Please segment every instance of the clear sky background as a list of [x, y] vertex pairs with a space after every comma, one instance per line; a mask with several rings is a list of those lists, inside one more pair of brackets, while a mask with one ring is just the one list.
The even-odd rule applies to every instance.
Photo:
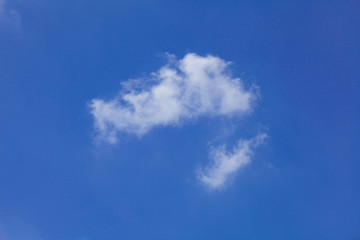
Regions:
[[[181, 239], [360, 239], [360, 1], [223, 1], [177, 0], [87, 1], [0, 0], [0, 240], [30, 240]], [[165, 126], [161, 122], [140, 137], [118, 128], [118, 142], [110, 143], [100, 139], [91, 110], [91, 101], [96, 98], [108, 101], [119, 95], [121, 84], [133, 79], [148, 82], [151, 74], [167, 64], [165, 53], [173, 54], [179, 61], [191, 52], [205, 59], [208, 54], [230, 62], [229, 71], [234, 78], [240, 78], [246, 92], [258, 85], [258, 94], [249, 113], [239, 116], [211, 116], [207, 114]], [[221, 188], [210, 189], [201, 182], [197, 170], [209, 164], [212, 149], [225, 144], [229, 152], [239, 139], [252, 139], [261, 132], [268, 136], [252, 153], [250, 162], [230, 176]]]

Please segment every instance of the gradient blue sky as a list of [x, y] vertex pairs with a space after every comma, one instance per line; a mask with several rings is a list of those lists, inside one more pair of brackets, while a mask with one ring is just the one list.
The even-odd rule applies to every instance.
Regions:
[[[86, 1], [0, 0], [0, 240], [40, 240], [169, 239], [360, 239], [360, 226], [360, 5], [360, 1], [220, 1], [178, 0]], [[95, 141], [97, 134], [89, 107], [93, 98], [112, 99], [122, 87], [119, 83], [138, 78], [142, 79], [166, 64], [164, 53], [174, 54], [180, 59], [190, 52], [203, 56], [210, 54], [232, 62], [231, 69], [233, 76], [241, 78], [247, 90], [252, 84], [260, 87], [260, 95], [250, 115], [238, 118], [202, 117], [177, 126], [156, 127], [142, 137], [127, 135], [115, 144]], [[198, 182], [195, 169], [208, 164], [210, 147], [225, 144], [232, 147], [239, 138], [248, 139], [260, 131], [270, 136], [254, 152], [251, 163], [236, 173], [221, 190], [210, 191]]]

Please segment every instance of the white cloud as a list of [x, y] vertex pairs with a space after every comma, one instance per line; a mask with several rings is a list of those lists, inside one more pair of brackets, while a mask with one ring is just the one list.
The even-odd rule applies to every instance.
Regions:
[[[176, 60], [175, 57], [169, 58], [169, 63], [151, 75], [148, 79], [130, 80], [123, 84], [127, 91], [109, 100], [97, 99], [93, 99], [90, 104], [91, 112], [95, 120], [95, 126], [100, 134], [101, 138], [111, 143], [116, 143], [118, 133], [130, 133], [140, 136], [146, 133], [153, 128], [159, 126], [177, 125], [187, 120], [196, 119], [202, 116], [210, 116], [208, 117], [241, 115], [250, 112], [253, 100], [257, 97], [253, 90], [245, 90], [241, 79], [232, 77], [227, 67], [230, 63], [218, 57], [210, 55], [203, 57], [193, 53], [189, 53], [182, 60]], [[140, 82], [140, 87], [135, 85]], [[153, 83], [149, 87], [148, 83]]]
[[263, 133], [250, 140], [239, 140], [238, 144], [235, 146], [231, 152], [226, 151], [225, 146], [220, 147], [212, 149], [210, 156], [212, 158], [212, 162], [206, 167], [197, 171], [197, 178], [207, 187], [212, 190], [221, 189], [226, 183], [228, 178], [237, 171], [241, 169], [250, 163], [253, 151], [257, 146], [263, 142], [267, 135]]
[[[101, 139], [115, 144], [120, 133], [142, 136], [155, 127], [162, 126], [173, 126], [196, 120], [200, 117], [210, 117], [223, 116], [228, 117], [241, 116], [252, 111], [252, 104], [258, 95], [252, 89], [245, 89], [240, 78], [234, 78], [229, 71], [228, 67], [230, 63], [220, 58], [211, 55], [200, 56], [191, 52], [178, 61], [173, 55], [168, 55], [169, 63], [147, 78], [124, 81], [122, 91], [115, 97], [109, 100], [99, 99], [93, 99], [90, 103], [90, 109], [95, 121], [95, 126]], [[268, 135], [260, 134], [249, 140], [240, 140], [230, 153], [224, 146], [213, 148], [210, 155], [211, 161], [209, 165], [197, 171], [197, 179], [211, 190], [221, 189], [227, 182], [229, 177], [249, 163], [254, 150]]]

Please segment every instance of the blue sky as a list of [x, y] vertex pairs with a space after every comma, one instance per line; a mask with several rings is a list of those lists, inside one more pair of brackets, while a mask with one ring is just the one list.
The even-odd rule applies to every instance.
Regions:
[[0, 239], [13, 240], [197, 239], [360, 239], [360, 130], [360, 1], [201, 1], [195, 0], [171, 1], [86, 1], [0, 0]]

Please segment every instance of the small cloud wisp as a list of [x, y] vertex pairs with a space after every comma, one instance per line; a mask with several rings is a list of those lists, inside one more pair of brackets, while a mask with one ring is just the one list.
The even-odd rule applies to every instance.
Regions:
[[268, 136], [263, 133], [249, 140], [239, 140], [237, 144], [231, 152], [226, 151], [225, 145], [215, 148], [213, 148], [210, 154], [212, 161], [209, 165], [204, 168], [198, 170], [197, 174], [197, 178], [206, 186], [211, 190], [215, 190], [220, 189], [224, 186], [230, 176], [250, 163], [253, 152], [256, 147], [263, 143], [264, 139]]
[[21, 18], [18, 12], [12, 9], [9, 9], [6, 5], [6, 1], [4, 0], [0, 0], [0, 28], [5, 27], [10, 27], [15, 29], [19, 29], [21, 25]]

